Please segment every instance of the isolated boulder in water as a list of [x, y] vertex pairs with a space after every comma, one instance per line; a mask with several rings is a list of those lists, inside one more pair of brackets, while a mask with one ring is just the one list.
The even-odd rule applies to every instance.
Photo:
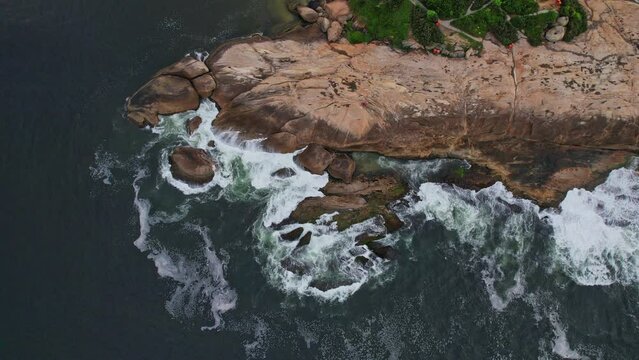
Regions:
[[333, 177], [337, 179], [342, 180], [347, 183], [351, 183], [356, 166], [354, 161], [351, 157], [346, 154], [338, 154], [328, 167], [328, 173]]
[[186, 125], [187, 131], [188, 134], [191, 135], [198, 129], [202, 122], [202, 121], [201, 117], [197, 116], [187, 121]]
[[187, 56], [175, 63], [160, 70], [155, 76], [167, 75], [171, 75], [180, 77], [185, 78], [190, 80], [209, 72], [209, 70], [205, 63], [194, 58], [190, 56]]
[[320, 175], [324, 172], [334, 159], [334, 155], [326, 150], [322, 146], [315, 144], [311, 144], [303, 151], [295, 157], [295, 161], [301, 166], [313, 174]]
[[212, 158], [205, 150], [191, 147], [181, 146], [174, 149], [169, 158], [171, 172], [175, 178], [186, 182], [198, 184], [206, 183], [212, 180], [214, 176], [215, 165]]
[[206, 73], [193, 79], [192, 80], [193, 85], [201, 98], [205, 99], [210, 97], [216, 88], [216, 81], [210, 73]]
[[290, 168], [282, 168], [272, 173], [271, 176], [283, 179], [285, 178], [289, 178], [295, 175], [296, 175], [296, 171]]
[[141, 88], [128, 100], [127, 105], [128, 119], [140, 127], [148, 125], [153, 126], [157, 125], [159, 121], [158, 115], [167, 115], [197, 109], [199, 106], [199, 95], [189, 80], [181, 77], [169, 75], [164, 75], [152, 79]]

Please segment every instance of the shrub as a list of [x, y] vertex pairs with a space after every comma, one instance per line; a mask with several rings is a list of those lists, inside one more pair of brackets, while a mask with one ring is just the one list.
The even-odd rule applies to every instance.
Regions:
[[501, 8], [509, 14], [524, 15], [535, 13], [539, 10], [539, 6], [536, 0], [503, 0]]
[[440, 30], [435, 24], [438, 18], [437, 14], [431, 10], [425, 11], [420, 7], [414, 7], [411, 16], [411, 25], [414, 37], [421, 45], [426, 47], [435, 43], [442, 43], [444, 39], [443, 35]]
[[456, 18], [460, 17], [464, 15], [471, 4], [473, 0], [422, 0], [422, 2], [427, 9], [437, 12], [442, 19], [449, 19]]
[[544, 39], [544, 33], [547, 28], [557, 20], [558, 13], [554, 11], [550, 11], [539, 14], [515, 17], [511, 19], [512, 25], [521, 30], [526, 36], [530, 44], [534, 46], [538, 46], [542, 44]]
[[497, 6], [493, 4], [477, 12], [453, 21], [452, 25], [474, 36], [483, 38], [490, 31], [503, 45], [508, 45], [517, 41], [518, 37], [517, 31], [508, 21], [505, 13]]
[[370, 34], [357, 30], [347, 30], [346, 33], [346, 37], [349, 42], [353, 44], [363, 43], [367, 43], [374, 39], [372, 37]]
[[[359, 18], [365, 22], [368, 31], [369, 41], [374, 39], [381, 40], [388, 40], [395, 46], [401, 46], [402, 41], [407, 38], [409, 29], [412, 5], [410, 0], [351, 0], [349, 3], [353, 11]], [[360, 34], [352, 34], [357, 41], [362, 39]]]
[[559, 13], [560, 16], [566, 16], [569, 18], [569, 22], [566, 28], [566, 33], [563, 39], [564, 41], [569, 42], [579, 35], [587, 30], [587, 14], [585, 10], [577, 0], [563, 0]]

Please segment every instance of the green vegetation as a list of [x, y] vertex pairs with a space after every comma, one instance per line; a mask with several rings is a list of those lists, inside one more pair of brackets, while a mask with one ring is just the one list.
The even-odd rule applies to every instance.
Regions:
[[347, 39], [362, 42], [366, 42], [374, 39], [379, 40], [388, 40], [395, 46], [401, 46], [402, 41], [406, 39], [408, 35], [410, 24], [410, 19], [413, 6], [409, 0], [351, 0], [349, 3], [352, 9], [358, 16], [362, 20], [366, 23], [368, 34], [363, 33], [352, 29], [346, 33]]
[[466, 12], [473, 0], [422, 0], [423, 5], [429, 10], [435, 11], [441, 19], [451, 19], [460, 17], [466, 14]]
[[522, 15], [526, 15], [534, 13], [539, 10], [539, 6], [536, 0], [503, 0], [501, 7], [505, 11], [509, 14]]
[[444, 41], [444, 37], [442, 33], [435, 23], [438, 20], [437, 13], [431, 10], [426, 11], [420, 7], [414, 7], [411, 16], [411, 25], [414, 37], [421, 45], [426, 47], [435, 43], [441, 43]]
[[579, 35], [587, 30], [587, 14], [585, 10], [577, 0], [563, 0], [559, 13], [560, 16], [566, 16], [569, 18], [569, 22], [566, 28], [566, 33], [563, 39], [564, 41], [569, 42]]
[[547, 28], [549, 28], [556, 20], [558, 16], [558, 13], [554, 11], [549, 11], [547, 12], [541, 13], [534, 15], [521, 16], [513, 18], [511, 20], [512, 25], [522, 31], [526, 36], [530, 44], [534, 46], [538, 46], [542, 44], [544, 40], [544, 34]]
[[[352, 43], [362, 43], [378, 40], [389, 41], [394, 47], [401, 47], [411, 30], [417, 42], [428, 49], [435, 44], [446, 44], [447, 40], [436, 22], [440, 19], [452, 19], [451, 25], [460, 30], [459, 35], [469, 40], [471, 47], [481, 49], [481, 44], [477, 44], [477, 40], [468, 38], [463, 32], [477, 38], [483, 38], [490, 32], [503, 44], [508, 47], [519, 39], [518, 30], [525, 34], [530, 44], [536, 47], [544, 42], [544, 33], [556, 20], [558, 16], [565, 16], [569, 18], [564, 41], [570, 41], [580, 34], [587, 30], [587, 13], [577, 0], [563, 0], [559, 13], [552, 11], [539, 12], [538, 0], [350, 0], [351, 8], [360, 20], [366, 24], [366, 30], [352, 28], [351, 22], [346, 25], [346, 38]], [[466, 15], [469, 7], [473, 13]], [[415, 1], [421, 2], [414, 6]]]
[[474, 36], [483, 38], [490, 31], [503, 45], [508, 45], [517, 41], [518, 37], [517, 31], [507, 19], [506, 15], [500, 7], [493, 4], [481, 10], [453, 21], [452, 25]]
[[373, 38], [371, 34], [366, 31], [357, 30], [352, 27], [352, 21], [349, 21], [345, 26], [345, 36], [351, 44], [366, 43], [370, 42]]

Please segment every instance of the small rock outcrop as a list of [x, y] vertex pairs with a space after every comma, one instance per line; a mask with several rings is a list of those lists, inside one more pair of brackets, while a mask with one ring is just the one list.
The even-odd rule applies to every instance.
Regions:
[[180, 146], [175, 148], [169, 157], [170, 167], [171, 172], [175, 178], [190, 183], [199, 184], [203, 184], [211, 181], [214, 177], [215, 165], [209, 153], [202, 149], [184, 146]]
[[319, 175], [323, 174], [335, 157], [335, 155], [326, 150], [321, 145], [311, 144], [303, 151], [295, 157], [295, 161], [302, 167], [314, 174]]

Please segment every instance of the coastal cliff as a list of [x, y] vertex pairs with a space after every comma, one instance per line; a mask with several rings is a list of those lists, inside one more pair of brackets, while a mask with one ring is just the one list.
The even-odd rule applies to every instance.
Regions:
[[288, 153], [314, 143], [337, 152], [363, 151], [404, 158], [452, 157], [465, 159], [488, 169], [511, 190], [544, 206], [556, 205], [568, 190], [577, 187], [591, 187], [601, 182], [610, 170], [623, 165], [628, 158], [639, 151], [639, 33], [633, 25], [639, 23], [639, 5], [629, 0], [588, 2], [590, 28], [571, 43], [550, 43], [534, 48], [521, 39], [510, 50], [489, 39], [484, 40], [482, 56], [465, 59], [454, 59], [430, 54], [422, 50], [403, 52], [382, 43], [350, 44], [345, 40], [329, 43], [317, 23], [273, 39], [256, 36], [227, 43], [212, 52], [205, 63], [188, 61], [181, 69], [167, 68], [136, 93], [128, 102], [129, 119], [140, 126], [158, 124], [157, 115], [174, 113], [196, 108], [199, 98], [211, 97], [221, 110], [213, 125], [218, 130], [237, 131], [243, 139], [265, 138], [264, 146], [273, 151]]

